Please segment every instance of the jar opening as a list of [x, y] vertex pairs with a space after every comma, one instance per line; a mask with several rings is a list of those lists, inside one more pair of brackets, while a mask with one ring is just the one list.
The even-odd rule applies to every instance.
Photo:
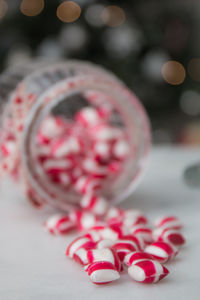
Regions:
[[[43, 121], [50, 116], [66, 120], [69, 124], [73, 124], [74, 117], [78, 111], [85, 107], [111, 107], [112, 113], [109, 120], [110, 125], [122, 128], [126, 136], [130, 149], [129, 156], [124, 160], [123, 171], [116, 176], [114, 176], [105, 181], [101, 190], [101, 194], [105, 196], [111, 201], [116, 201], [118, 202], [128, 195], [134, 188], [140, 173], [143, 170], [144, 162], [147, 156], [149, 144], [149, 124], [143, 109], [135, 97], [128, 89], [118, 82], [111, 81], [100, 76], [77, 76], [72, 79], [63, 80], [52, 88], [40, 95], [30, 112], [24, 126], [23, 137], [22, 161], [27, 179], [33, 188], [38, 192], [40, 196], [52, 204], [65, 210], [69, 210], [73, 207], [78, 206], [80, 196], [72, 190], [68, 190], [52, 183], [49, 176], [45, 173], [43, 167], [38, 162], [38, 148], [37, 136]], [[79, 127], [79, 134], [84, 134], [84, 128]], [[87, 139], [86, 144], [91, 142]], [[95, 135], [95, 125], [93, 129]]]

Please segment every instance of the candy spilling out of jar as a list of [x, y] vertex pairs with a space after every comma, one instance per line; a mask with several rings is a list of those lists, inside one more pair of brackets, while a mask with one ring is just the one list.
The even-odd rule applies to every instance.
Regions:
[[[121, 274], [126, 272], [134, 281], [142, 283], [157, 283], [169, 274], [168, 269], [163, 265], [169, 261], [174, 259], [179, 252], [181, 247], [186, 243], [181, 231], [183, 225], [178, 218], [173, 216], [162, 217], [152, 225], [143, 213], [135, 209], [123, 210], [117, 207], [107, 205], [107, 209], [101, 214], [95, 211], [91, 204], [92, 200], [98, 208], [96, 196], [86, 195], [82, 199], [84, 209], [71, 212], [67, 215], [59, 215], [51, 216], [44, 224], [46, 229], [53, 234], [65, 234], [75, 229], [83, 233], [70, 243], [66, 250], [66, 256], [72, 259], [83, 267], [92, 282], [96, 284], [105, 284], [110, 283], [120, 278]], [[99, 198], [100, 202], [104, 200]]]

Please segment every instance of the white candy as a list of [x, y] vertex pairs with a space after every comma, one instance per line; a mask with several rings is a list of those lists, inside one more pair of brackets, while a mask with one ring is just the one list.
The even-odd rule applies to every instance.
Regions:
[[92, 107], [86, 107], [84, 108], [78, 112], [78, 113], [75, 117], [75, 119], [85, 126], [94, 126], [101, 122], [101, 120], [100, 116], [96, 110]]
[[61, 170], [67, 169], [71, 168], [73, 164], [72, 163], [70, 160], [64, 159], [48, 159], [46, 160], [45, 160], [43, 164], [43, 168], [47, 171], [52, 169]]
[[44, 225], [47, 230], [51, 233], [56, 235], [63, 234], [64, 234], [71, 230], [71, 229], [75, 228], [75, 222], [72, 220], [71, 220], [70, 216], [68, 216], [61, 214], [56, 214], [48, 218]]
[[63, 127], [58, 125], [55, 118], [53, 117], [48, 117], [42, 122], [41, 129], [41, 133], [46, 137], [51, 138], [55, 137], [59, 135], [63, 132]]
[[125, 140], [121, 140], [119, 139], [115, 144], [113, 148], [113, 153], [116, 158], [122, 159], [126, 157], [129, 153], [130, 149], [129, 150], [129, 145]]
[[146, 283], [155, 283], [159, 281], [168, 275], [169, 271], [163, 266], [157, 262], [156, 261], [148, 260], [143, 260], [134, 264], [128, 268], [128, 274], [136, 281]]
[[101, 159], [106, 160], [110, 159], [111, 153], [111, 151], [109, 143], [102, 141], [97, 141], [94, 145], [93, 147], [93, 151], [95, 155]]
[[73, 241], [72, 242], [67, 248], [66, 253], [66, 255], [72, 258], [76, 251], [85, 245], [86, 243], [92, 241], [88, 238], [84, 237], [80, 237], [78, 238]]
[[105, 198], [97, 196], [95, 196], [92, 194], [87, 194], [81, 199], [80, 203], [81, 207], [89, 210], [93, 213], [100, 216], [105, 214], [107, 210], [108, 206], [107, 200]]
[[56, 158], [60, 158], [64, 156], [68, 155], [72, 153], [75, 154], [79, 153], [81, 150], [81, 146], [79, 142], [78, 138], [74, 137], [69, 137], [71, 138], [59, 140], [52, 145], [51, 154]]
[[86, 269], [90, 278], [93, 283], [98, 284], [103, 284], [111, 282], [116, 280], [120, 278], [119, 272], [115, 269], [115, 267], [112, 263], [108, 262], [100, 261], [102, 262], [95, 262], [89, 265]]
[[107, 248], [111, 248], [116, 242], [115, 240], [105, 239], [101, 240], [97, 243], [97, 248], [100, 249]]
[[98, 164], [94, 159], [90, 158], [86, 158], [87, 159], [83, 160], [83, 162], [82, 164], [83, 170], [96, 177], [106, 177], [106, 176], [108, 172], [107, 168], [99, 165]]

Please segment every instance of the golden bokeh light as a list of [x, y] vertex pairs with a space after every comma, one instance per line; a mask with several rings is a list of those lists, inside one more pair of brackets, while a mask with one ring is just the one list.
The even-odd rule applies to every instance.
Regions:
[[121, 25], [121, 24], [125, 22], [126, 18], [126, 16], [124, 10], [118, 6], [112, 5], [105, 7], [101, 14], [101, 18], [105, 25], [112, 27], [116, 27]]
[[191, 78], [196, 81], [200, 81], [200, 58], [194, 58], [190, 60], [188, 64], [188, 72]]
[[0, 0], [0, 19], [4, 17], [6, 15], [8, 8], [8, 6], [6, 2], [4, 1], [6, 0]]
[[20, 8], [21, 12], [26, 16], [32, 17], [36, 16], [40, 14], [44, 8], [44, 0], [22, 0]]
[[81, 9], [79, 5], [76, 3], [72, 1], [65, 1], [59, 5], [57, 9], [57, 13], [56, 13], [58, 18], [63, 22], [70, 23], [75, 21], [79, 18], [81, 13]]
[[163, 77], [166, 82], [172, 85], [178, 85], [184, 82], [186, 76], [186, 72], [185, 69], [181, 63], [172, 60], [165, 63], [163, 65], [161, 69], [161, 72]]

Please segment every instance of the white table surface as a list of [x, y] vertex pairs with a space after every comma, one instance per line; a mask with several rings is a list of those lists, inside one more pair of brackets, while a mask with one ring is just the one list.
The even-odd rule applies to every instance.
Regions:
[[34, 209], [21, 197], [12, 184], [5, 182], [0, 188], [0, 300], [20, 300], [83, 299], [91, 300], [108, 299], [144, 299], [163, 300], [167, 299], [200, 300], [200, 240], [199, 236], [200, 224], [200, 190], [193, 190], [184, 185], [182, 178], [183, 170], [187, 165], [200, 160], [200, 149], [186, 149], [162, 147], [155, 148], [152, 152], [148, 171], [144, 179], [132, 197], [120, 206], [127, 208], [135, 207], [144, 211], [150, 217], [171, 214], [179, 216], [185, 225], [184, 233], [187, 239], [187, 244], [174, 261], [167, 264], [171, 274], [165, 279], [156, 285], [145, 285], [134, 282], [124, 273], [119, 280], [112, 284], [104, 286], [97, 286], [92, 284], [86, 274], [79, 265], [63, 256], [67, 245], [74, 235], [64, 237], [54, 237], [44, 231], [41, 224], [51, 212], [51, 208], [40, 211]]

